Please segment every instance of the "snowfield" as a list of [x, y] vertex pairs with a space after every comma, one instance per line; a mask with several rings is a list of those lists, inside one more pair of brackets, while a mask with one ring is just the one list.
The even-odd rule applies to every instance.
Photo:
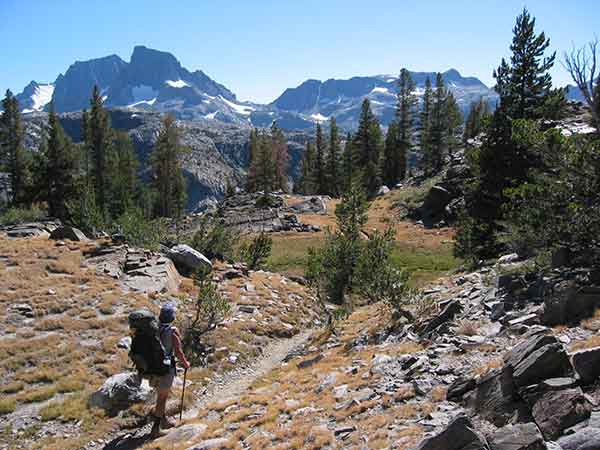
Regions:
[[239, 114], [246, 115], [250, 115], [255, 109], [255, 108], [248, 106], [240, 105], [227, 100], [221, 96], [218, 97], [222, 100], [222, 101], [236, 112]]
[[321, 115], [323, 114], [317, 113], [315, 114], [313, 114], [309, 117], [313, 120], [317, 122], [324, 122], [328, 120], [328, 117]]
[[180, 79], [181, 80], [169, 80], [165, 81], [165, 84], [169, 85], [171, 87], [176, 88], [180, 88], [189, 87], [189, 84], [184, 81]]

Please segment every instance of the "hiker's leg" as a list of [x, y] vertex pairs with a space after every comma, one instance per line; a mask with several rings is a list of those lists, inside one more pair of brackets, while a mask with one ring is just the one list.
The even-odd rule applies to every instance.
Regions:
[[165, 413], [166, 403], [168, 399], [170, 392], [170, 388], [164, 388], [158, 390], [157, 394], [157, 398], [155, 410], [155, 415], [160, 418], [164, 417]]

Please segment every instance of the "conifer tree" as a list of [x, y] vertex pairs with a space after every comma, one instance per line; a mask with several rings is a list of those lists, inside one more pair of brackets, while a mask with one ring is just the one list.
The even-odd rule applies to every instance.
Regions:
[[327, 193], [333, 197], [338, 197], [340, 194], [340, 170], [339, 166], [340, 162], [340, 142], [337, 125], [335, 117], [331, 117], [330, 122], [328, 153], [327, 168], [328, 186]]
[[469, 140], [479, 135], [483, 130], [484, 122], [490, 117], [488, 102], [481, 97], [478, 102], [474, 102], [471, 106], [465, 122], [463, 137], [463, 143], [465, 143]]
[[258, 155], [258, 131], [255, 127], [251, 131], [248, 147], [249, 156], [248, 157], [248, 170], [246, 184], [246, 189], [248, 192], [252, 192], [256, 191], [256, 167]]
[[111, 155], [110, 166], [111, 180], [110, 178], [111, 188], [110, 211], [113, 218], [117, 218], [135, 205], [135, 198], [138, 190], [137, 173], [139, 165], [132, 142], [127, 132], [119, 131], [113, 134], [113, 151]]
[[108, 212], [108, 191], [110, 186], [108, 162], [110, 158], [112, 139], [112, 133], [109, 116], [103, 106], [103, 101], [98, 87], [95, 85], [92, 93], [90, 114], [86, 117], [84, 116], [86, 128], [84, 131], [84, 135], [91, 162], [90, 173], [91, 173], [95, 196], [95, 202], [102, 215], [106, 216]]
[[274, 121], [271, 127], [271, 151], [273, 160], [275, 164], [274, 167], [275, 171], [274, 176], [275, 189], [287, 192], [288, 188], [287, 184], [288, 180], [287, 175], [287, 170], [289, 158], [286, 138], [282, 130], [277, 125]]
[[21, 120], [21, 115], [18, 102], [10, 90], [6, 90], [6, 96], [2, 102], [4, 112], [0, 118], [0, 163], [3, 162], [9, 175], [11, 196], [11, 204], [16, 205], [26, 202], [26, 193], [29, 181], [29, 158], [23, 146], [23, 130]]
[[412, 136], [414, 120], [414, 111], [418, 100], [414, 94], [415, 84], [410, 73], [407, 69], [403, 68], [400, 73], [398, 84], [398, 99], [396, 111], [396, 117], [398, 133], [397, 144], [397, 151], [390, 155], [392, 159], [386, 160], [385, 165], [389, 172], [388, 183], [395, 185], [406, 176], [406, 158], [412, 147]]
[[67, 204], [75, 199], [78, 193], [76, 184], [77, 170], [77, 156], [74, 145], [64, 131], [51, 103], [49, 112], [47, 136], [45, 140], [44, 159], [45, 165], [37, 176], [43, 180], [40, 184], [45, 183], [45, 195], [48, 206], [48, 215], [64, 220], [68, 218]]
[[160, 132], [151, 157], [151, 161], [154, 177], [154, 185], [157, 192], [157, 198], [156, 211], [159, 216], [166, 217], [178, 217], [184, 212], [186, 199], [185, 180], [181, 166], [180, 159], [185, 150], [180, 143], [180, 135], [175, 123], [175, 119], [169, 115], [163, 119], [163, 126]]
[[272, 145], [270, 136], [263, 132], [258, 135], [257, 143], [258, 141], [256, 161], [256, 191], [262, 191], [266, 194], [272, 192], [276, 183], [276, 171], [275, 162], [273, 159]]
[[342, 159], [342, 193], [346, 192], [350, 188], [351, 184], [355, 177], [355, 153], [353, 147], [353, 142], [354, 138], [351, 133], [348, 133], [346, 137], [346, 141], [344, 145], [344, 149]]
[[431, 128], [433, 104], [433, 99], [434, 95], [430, 78], [426, 78], [425, 88], [423, 96], [423, 103], [420, 118], [421, 124], [419, 138], [420, 151], [421, 159], [420, 163], [423, 169], [431, 168], [431, 163], [428, 159], [431, 155]]
[[460, 141], [460, 128], [463, 122], [463, 118], [462, 113], [452, 93], [448, 91], [445, 103], [446, 109], [445, 113], [446, 117], [447, 131], [446, 129], [447, 137], [447, 147], [449, 155], [452, 155]]
[[315, 174], [314, 176], [317, 187], [317, 194], [325, 194], [327, 190], [326, 156], [325, 140], [320, 123], [317, 123], [316, 130], [316, 142], [315, 144], [316, 148], [315, 163]]
[[298, 185], [297, 191], [305, 195], [310, 195], [315, 193], [314, 169], [315, 153], [313, 144], [307, 140], [305, 150], [302, 158], [301, 175]]
[[447, 91], [445, 87], [443, 78], [441, 73], [437, 73], [436, 78], [436, 88], [434, 94], [431, 122], [431, 137], [430, 154], [427, 159], [429, 166], [425, 169], [430, 173], [437, 173], [441, 168], [444, 155], [447, 149], [448, 142], [447, 141], [448, 122], [447, 111]]
[[378, 121], [371, 109], [369, 100], [366, 97], [362, 104], [361, 112], [358, 129], [354, 137], [352, 146], [355, 155], [354, 160], [355, 167], [360, 168], [362, 175], [362, 182], [365, 189], [369, 194], [375, 193], [381, 185], [380, 160], [382, 148], [382, 139], [380, 126]]
[[[397, 121], [392, 121], [389, 125], [386, 136], [384, 148], [383, 169], [383, 182], [389, 187], [395, 186], [400, 180], [399, 173], [405, 173], [406, 169], [406, 154], [403, 153], [405, 147], [401, 145], [399, 139], [400, 135]], [[398, 163], [404, 163], [404, 167], [398, 168]]]

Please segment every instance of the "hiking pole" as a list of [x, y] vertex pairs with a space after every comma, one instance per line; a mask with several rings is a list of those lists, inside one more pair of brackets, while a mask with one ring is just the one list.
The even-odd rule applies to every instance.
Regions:
[[186, 382], [187, 372], [187, 367], [184, 371], [183, 387], [182, 392], [180, 406], [180, 421], [182, 420], [183, 406], [185, 391]]

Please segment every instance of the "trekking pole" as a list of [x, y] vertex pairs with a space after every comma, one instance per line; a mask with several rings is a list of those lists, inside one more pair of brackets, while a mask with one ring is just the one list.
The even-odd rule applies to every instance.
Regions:
[[180, 421], [182, 420], [183, 406], [185, 391], [186, 380], [187, 374], [187, 367], [184, 371], [183, 387], [182, 392], [180, 406]]

